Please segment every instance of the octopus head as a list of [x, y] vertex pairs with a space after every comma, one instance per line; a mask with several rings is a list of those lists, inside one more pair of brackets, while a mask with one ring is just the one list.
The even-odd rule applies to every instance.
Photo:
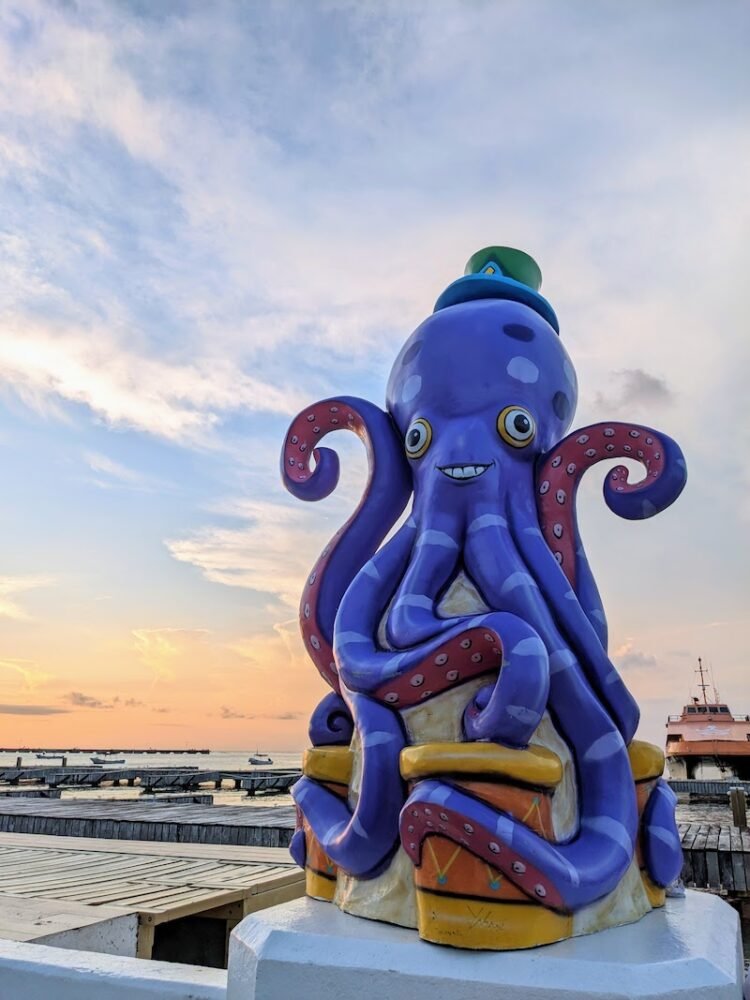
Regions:
[[412, 468], [416, 490], [459, 489], [496, 494], [507, 490], [508, 483], [563, 437], [572, 420], [577, 400], [576, 374], [557, 333], [540, 314], [523, 303], [496, 299], [481, 299], [458, 304], [435, 312], [415, 330], [398, 355], [388, 382], [387, 406], [403, 438], [405, 452]]

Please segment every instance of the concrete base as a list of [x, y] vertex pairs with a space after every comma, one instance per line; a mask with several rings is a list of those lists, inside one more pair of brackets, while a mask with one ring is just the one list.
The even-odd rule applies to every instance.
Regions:
[[454, 950], [421, 942], [415, 932], [346, 915], [331, 905], [305, 898], [261, 911], [242, 920], [231, 937], [227, 1000], [275, 1000], [288, 997], [326, 1000], [498, 1000], [624, 1000], [742, 1000], [743, 965], [738, 916], [731, 907], [716, 896], [688, 890], [685, 899], [668, 899], [666, 908], [653, 911], [637, 923], [531, 950], [499, 953]]
[[13, 941], [35, 943], [73, 950], [135, 957], [137, 952], [138, 918], [137, 913], [118, 907], [85, 905], [74, 901], [38, 898], [28, 898], [0, 895], [0, 938]]

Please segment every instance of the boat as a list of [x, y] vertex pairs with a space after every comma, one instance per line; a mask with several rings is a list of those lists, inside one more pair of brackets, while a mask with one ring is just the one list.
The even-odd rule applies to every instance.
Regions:
[[125, 764], [126, 762], [124, 758], [115, 759], [109, 756], [107, 757], [91, 757], [91, 762], [98, 765], [111, 764]]
[[60, 760], [64, 759], [64, 755], [56, 753], [48, 752], [42, 752], [34, 754], [37, 759], [48, 760]]
[[273, 764], [272, 758], [267, 754], [265, 754], [256, 749], [255, 753], [248, 758], [248, 763], [255, 765], [269, 765]]
[[[693, 696], [690, 703], [683, 707], [681, 714], [668, 716], [665, 752], [670, 778], [680, 780], [750, 780], [750, 715], [734, 715], [726, 703], [721, 701], [714, 685], [706, 681], [706, 669], [699, 657], [696, 673], [699, 677], [700, 696]], [[706, 694], [709, 685], [714, 693], [712, 699]]]

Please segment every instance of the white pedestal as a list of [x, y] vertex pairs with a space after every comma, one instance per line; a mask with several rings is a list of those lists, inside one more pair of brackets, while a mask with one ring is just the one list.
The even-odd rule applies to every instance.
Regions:
[[254, 913], [239, 924], [231, 938], [227, 1000], [500, 1000], [725, 1000], [741, 1000], [743, 967], [738, 917], [729, 905], [713, 895], [688, 891], [685, 899], [668, 899], [666, 908], [654, 911], [637, 923], [531, 950], [495, 953], [457, 950], [421, 942], [415, 932], [342, 914], [335, 906], [305, 898]]

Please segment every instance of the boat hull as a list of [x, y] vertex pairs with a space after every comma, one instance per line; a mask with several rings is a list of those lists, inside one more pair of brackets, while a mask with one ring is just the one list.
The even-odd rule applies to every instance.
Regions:
[[674, 779], [737, 779], [746, 781], [750, 780], [750, 743], [738, 745], [729, 741], [705, 741], [686, 741], [680, 744], [671, 744], [668, 749], [667, 764], [670, 776]]

